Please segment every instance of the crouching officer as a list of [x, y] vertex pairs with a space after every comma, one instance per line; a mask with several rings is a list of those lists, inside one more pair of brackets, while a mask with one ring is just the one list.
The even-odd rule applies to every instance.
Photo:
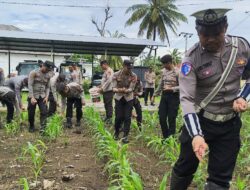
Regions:
[[21, 115], [20, 114], [20, 110], [16, 96], [14, 91], [9, 88], [10, 87], [0, 86], [0, 101], [7, 106], [7, 115], [6, 122], [10, 124], [13, 119], [14, 113], [14, 107], [15, 105], [17, 116]]
[[72, 126], [73, 109], [73, 105], [75, 104], [76, 110], [76, 115], [77, 121], [76, 126], [79, 127], [80, 127], [81, 123], [82, 113], [82, 106], [85, 105], [84, 95], [84, 91], [81, 85], [75, 82], [70, 82], [72, 83], [66, 84], [65, 82], [61, 82], [59, 83], [58, 83], [56, 88], [59, 93], [61, 94], [62, 98], [62, 107], [65, 107], [66, 97], [67, 99], [66, 118], [67, 118], [66, 125], [67, 128], [71, 128]]
[[161, 58], [160, 62], [161, 61], [164, 67], [162, 71], [162, 74], [159, 86], [158, 87], [154, 94], [154, 97], [160, 95], [161, 92], [161, 98], [159, 106], [159, 111], [158, 111], [160, 123], [161, 128], [163, 137], [164, 139], [168, 138], [171, 135], [175, 134], [176, 128], [176, 118], [178, 113], [179, 103], [179, 91], [178, 76], [178, 72], [174, 66], [172, 62], [172, 58], [171, 55], [165, 55]]
[[35, 131], [34, 121], [35, 123], [35, 115], [36, 105], [38, 105], [40, 110], [40, 123], [41, 127], [40, 128], [40, 132], [43, 132], [46, 126], [47, 112], [47, 105], [50, 88], [50, 80], [51, 76], [52, 76], [50, 71], [54, 69], [54, 65], [53, 63], [49, 61], [44, 61], [46, 62], [42, 62], [40, 68], [36, 70], [31, 71], [29, 75], [28, 84], [29, 93], [28, 98], [28, 114], [30, 126], [29, 129], [30, 133]]
[[24, 75], [19, 75], [21, 76], [12, 77], [9, 79], [5, 81], [4, 86], [7, 86], [12, 89], [11, 90], [15, 92], [18, 102], [19, 106], [21, 110], [24, 110], [23, 103], [22, 105], [21, 93], [23, 88], [28, 87], [28, 76]]
[[133, 96], [134, 94], [133, 107], [135, 108], [136, 114], [137, 125], [139, 129], [140, 130], [141, 130], [142, 118], [142, 108], [140, 103], [139, 96], [142, 96], [143, 92], [143, 85], [139, 77], [137, 77], [137, 79], [136, 84], [134, 89], [134, 93]]
[[131, 122], [131, 118], [133, 106], [133, 91], [136, 83], [137, 77], [131, 70], [133, 63], [129, 60], [124, 60], [123, 64], [123, 68], [119, 71], [115, 73], [114, 73], [112, 82], [114, 95], [115, 103], [115, 128], [114, 139], [118, 140], [121, 127], [124, 125], [123, 129], [124, 132], [122, 140], [123, 143], [128, 143], [128, 136], [130, 129]]
[[180, 136], [181, 146], [181, 151], [178, 159], [173, 168], [171, 182], [170, 190], [186, 190], [191, 182], [199, 163], [209, 147], [208, 160], [208, 176], [205, 190], [228, 190], [229, 188], [240, 147], [240, 135], [241, 121], [238, 112], [242, 112], [246, 110], [247, 106], [247, 102], [250, 98], [250, 77], [248, 74], [246, 84], [239, 94], [241, 76], [244, 70], [250, 67], [246, 67], [250, 54], [250, 49], [247, 41], [242, 38], [225, 35], [228, 26], [226, 13], [230, 9], [209, 9], [194, 13], [192, 16], [196, 16], [196, 28], [199, 38], [199, 42], [192, 47], [186, 54], [182, 64], [179, 81], [180, 83], [180, 101], [184, 116], [185, 125]]

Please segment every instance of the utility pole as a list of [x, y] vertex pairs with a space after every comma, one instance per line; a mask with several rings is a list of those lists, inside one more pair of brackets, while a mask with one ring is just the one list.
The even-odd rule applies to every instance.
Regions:
[[193, 34], [194, 33], [190, 33], [182, 32], [178, 35], [181, 36], [183, 36], [185, 39], [185, 52], [187, 52], [187, 46], [188, 38], [191, 38]]

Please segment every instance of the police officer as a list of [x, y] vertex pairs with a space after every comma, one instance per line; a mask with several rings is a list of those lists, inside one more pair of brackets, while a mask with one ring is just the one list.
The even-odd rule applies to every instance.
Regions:
[[29, 75], [28, 84], [29, 93], [28, 98], [28, 114], [30, 126], [29, 129], [30, 133], [35, 131], [34, 123], [35, 119], [35, 115], [36, 105], [38, 105], [40, 110], [40, 123], [41, 125], [40, 132], [43, 132], [46, 126], [47, 110], [47, 103], [50, 89], [50, 85], [51, 71], [54, 67], [53, 63], [49, 61], [45, 61], [44, 63], [41, 63], [41, 67], [39, 69], [31, 71]]
[[124, 128], [124, 132], [122, 140], [123, 143], [128, 143], [128, 136], [130, 129], [131, 122], [131, 118], [133, 106], [133, 91], [135, 86], [136, 80], [136, 74], [131, 71], [131, 70], [133, 63], [129, 60], [124, 60], [123, 64], [123, 68], [119, 71], [114, 73], [112, 82], [114, 95], [115, 103], [115, 128], [114, 139], [118, 141], [120, 129], [124, 124], [123, 130]]
[[112, 121], [113, 109], [113, 104], [112, 106], [113, 99], [112, 82], [112, 78], [114, 73], [112, 69], [109, 66], [108, 62], [105, 60], [104, 60], [100, 62], [100, 65], [102, 69], [104, 72], [99, 90], [103, 95], [104, 107], [105, 107], [106, 115], [105, 121], [110, 123]]
[[59, 74], [60, 73], [56, 72], [53, 77], [50, 78], [50, 91], [48, 100], [49, 102], [48, 117], [49, 117], [55, 114], [55, 111], [56, 113], [58, 103], [56, 89], [56, 83], [58, 79], [59, 75]]
[[19, 106], [21, 110], [24, 110], [23, 103], [22, 105], [21, 93], [23, 88], [28, 87], [28, 76], [24, 75], [19, 75], [21, 76], [12, 77], [9, 79], [5, 81], [4, 86], [8, 86], [9, 88], [15, 92], [18, 102]]
[[81, 72], [78, 68], [77, 65], [78, 64], [74, 62], [72, 63], [73, 71], [71, 74], [71, 76], [73, 80], [73, 82], [75, 82], [81, 85], [83, 85], [82, 73]]
[[7, 106], [7, 115], [6, 119], [7, 123], [9, 123], [13, 120], [14, 112], [14, 107], [15, 105], [17, 115], [19, 116], [20, 112], [20, 110], [16, 96], [14, 91], [12, 90], [8, 87], [4, 86], [0, 86], [0, 101]]
[[159, 114], [160, 125], [162, 130], [163, 138], [165, 139], [169, 137], [171, 135], [175, 134], [176, 128], [176, 118], [178, 113], [179, 103], [179, 91], [178, 76], [178, 72], [174, 66], [172, 62], [172, 56], [167, 54], [162, 57], [160, 61], [161, 61], [164, 67], [162, 71], [162, 74], [159, 86], [158, 87], [154, 94], [154, 97], [160, 95], [161, 92], [161, 99], [160, 101], [158, 114]]
[[[155, 85], [155, 77], [156, 77], [155, 73], [152, 68], [153, 67], [149, 67], [149, 70], [145, 72], [144, 76], [145, 82], [146, 80], [145, 87], [145, 95], [144, 99], [145, 103], [145, 106], [147, 106], [148, 97], [150, 94], [150, 100], [153, 100], [152, 99], [154, 93]], [[151, 103], [152, 106], [154, 106], [154, 102], [151, 101]]]
[[84, 94], [84, 92], [82, 86], [75, 82], [73, 82], [66, 84], [65, 82], [61, 82], [57, 84], [57, 90], [62, 96], [62, 97], [64, 103], [67, 97], [66, 119], [67, 119], [66, 123], [66, 127], [68, 128], [72, 128], [72, 124], [73, 108], [74, 103], [76, 107], [76, 115], [77, 121], [76, 126], [79, 127], [80, 127], [81, 123], [82, 113], [82, 106], [85, 105]]
[[133, 93], [134, 97], [133, 104], [134, 109], [135, 107], [136, 115], [137, 125], [139, 129], [140, 130], [141, 130], [142, 118], [142, 108], [140, 102], [139, 97], [142, 96], [143, 92], [143, 86], [142, 82], [138, 76], [137, 79]]
[[180, 96], [181, 106], [183, 111], [185, 124], [180, 137], [181, 145], [181, 150], [179, 158], [175, 164], [172, 172], [171, 185], [170, 190], [183, 190], [187, 189], [199, 164], [209, 146], [208, 161], [208, 177], [205, 186], [205, 190], [228, 190], [232, 176], [240, 146], [240, 135], [241, 121], [237, 112], [242, 112], [246, 110], [247, 106], [247, 102], [250, 98], [250, 78], [248, 77], [245, 85], [239, 94], [241, 76], [247, 64], [247, 61], [250, 55], [250, 49], [247, 41], [242, 38], [225, 35], [228, 26], [226, 13], [230, 9], [209, 9], [194, 13], [192, 16], [196, 17], [196, 28], [199, 38], [199, 43], [195, 44], [186, 54], [181, 67], [180, 78]]

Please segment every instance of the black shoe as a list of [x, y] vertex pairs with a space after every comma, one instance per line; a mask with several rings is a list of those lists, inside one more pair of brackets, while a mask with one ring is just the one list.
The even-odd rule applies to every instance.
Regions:
[[29, 131], [30, 133], [34, 133], [35, 132], [35, 128], [33, 127], [29, 127]]
[[128, 136], [124, 136], [122, 139], [122, 143], [126, 144], [129, 143]]
[[156, 105], [152, 102], [151, 101], [151, 106], [155, 106]]
[[117, 133], [115, 132], [113, 137], [115, 141], [119, 140], [119, 133]]
[[68, 128], [72, 128], [72, 123], [71, 118], [67, 118], [67, 120], [65, 124], [65, 127]]
[[147, 102], [146, 104], [145, 102], [145, 106], [148, 106]]
[[106, 118], [104, 122], [106, 123], [104, 124], [111, 125], [112, 123], [112, 118]]
[[80, 127], [81, 125], [80, 121], [78, 121], [77, 120], [76, 127]]
[[170, 183], [170, 190], [184, 190], [188, 189], [188, 188], [192, 181], [193, 177], [193, 175], [188, 176], [184, 177], [181, 177], [177, 176], [177, 174], [173, 171], [172, 171]]
[[220, 186], [214, 183], [209, 181], [209, 182], [206, 183], [204, 189], [205, 190], [229, 190], [229, 188]]

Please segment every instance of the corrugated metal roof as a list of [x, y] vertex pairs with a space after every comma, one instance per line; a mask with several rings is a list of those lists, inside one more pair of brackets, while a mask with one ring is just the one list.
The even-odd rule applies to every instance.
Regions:
[[164, 46], [164, 44], [150, 40], [135, 39], [127, 38], [113, 38], [99, 37], [76, 35], [55, 34], [41, 33], [20, 32], [16, 31], [0, 31], [0, 49], [4, 50], [27, 51], [52, 52], [58, 53], [72, 53], [91, 54], [104, 55], [106, 50], [107, 54], [108, 55], [133, 56], [137, 56], [148, 46]]

